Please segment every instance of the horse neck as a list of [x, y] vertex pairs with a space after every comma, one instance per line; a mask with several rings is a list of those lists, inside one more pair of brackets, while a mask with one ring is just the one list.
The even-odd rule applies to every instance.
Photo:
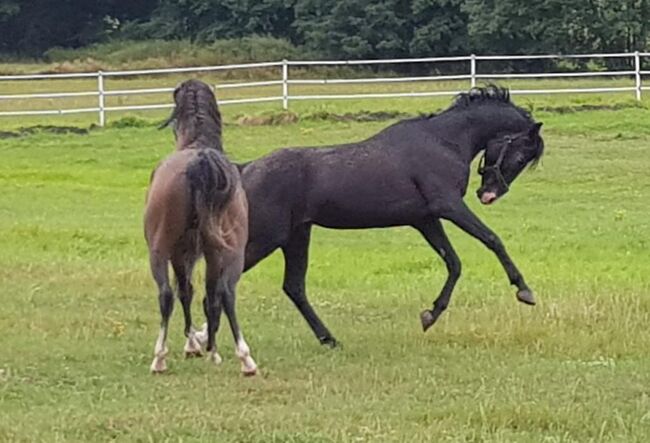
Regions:
[[437, 137], [443, 138], [460, 147], [464, 158], [469, 162], [484, 149], [488, 141], [505, 132], [516, 132], [523, 131], [528, 123], [526, 119], [517, 109], [509, 105], [477, 105], [447, 111], [432, 119], [432, 129]]
[[204, 126], [193, 125], [191, 130], [185, 130], [185, 128], [180, 128], [177, 133], [176, 148], [178, 150], [195, 149], [215, 149], [223, 153], [220, 131], [215, 128], [209, 128], [213, 130], [205, 130], [208, 129]]

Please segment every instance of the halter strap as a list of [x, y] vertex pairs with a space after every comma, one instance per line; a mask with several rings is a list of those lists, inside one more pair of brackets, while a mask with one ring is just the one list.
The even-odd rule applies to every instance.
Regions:
[[501, 165], [505, 157], [506, 152], [512, 143], [512, 138], [509, 136], [505, 136], [505, 145], [501, 149], [497, 160], [494, 164], [489, 166], [485, 166], [486, 157], [487, 149], [485, 149], [479, 161], [478, 174], [482, 176], [488, 171], [494, 171], [495, 174], [499, 183], [505, 190], [510, 189], [501, 171]]

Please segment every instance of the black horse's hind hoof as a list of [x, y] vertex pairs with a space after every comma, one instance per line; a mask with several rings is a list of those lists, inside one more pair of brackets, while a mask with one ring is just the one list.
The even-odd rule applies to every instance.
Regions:
[[421, 312], [420, 317], [423, 330], [423, 332], [426, 332], [435, 322], [437, 318], [431, 310], [425, 310]]
[[328, 336], [324, 337], [320, 337], [319, 340], [321, 344], [322, 345], [331, 348], [331, 349], [338, 348], [342, 347], [341, 343], [337, 341], [334, 337]]
[[536, 304], [536, 302], [532, 291], [528, 289], [523, 289], [525, 290], [519, 290], [517, 293], [517, 299], [521, 302], [525, 304], [530, 305], [532, 306]]

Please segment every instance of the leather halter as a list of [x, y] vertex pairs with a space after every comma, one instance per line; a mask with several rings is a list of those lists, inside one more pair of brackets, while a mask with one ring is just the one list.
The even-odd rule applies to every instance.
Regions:
[[505, 143], [500, 150], [499, 155], [496, 161], [493, 165], [485, 166], [485, 160], [487, 152], [487, 147], [484, 151], [482, 156], [479, 161], [478, 174], [482, 176], [489, 171], [493, 171], [498, 181], [500, 186], [507, 191], [509, 187], [501, 171], [501, 166], [508, 148], [512, 145], [512, 138], [509, 136], [505, 136]]

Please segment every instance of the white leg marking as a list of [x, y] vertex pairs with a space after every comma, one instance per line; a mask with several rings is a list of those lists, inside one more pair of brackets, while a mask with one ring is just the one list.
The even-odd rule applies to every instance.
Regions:
[[165, 340], [166, 332], [165, 328], [161, 327], [155, 346], [154, 351], [154, 359], [150, 368], [152, 373], [161, 373], [166, 371], [167, 367], [165, 358], [168, 351], [165, 345]]
[[207, 333], [207, 323], [204, 323], [200, 331], [196, 331], [194, 334], [195, 337], [201, 346], [204, 347], [207, 343], [207, 338], [208, 340]]
[[241, 363], [241, 372], [246, 376], [254, 376], [257, 372], [257, 366], [255, 362], [250, 353], [250, 349], [243, 337], [240, 337], [236, 343], [236, 356], [240, 359]]
[[208, 354], [208, 360], [213, 363], [213, 364], [218, 365], [222, 363], [222, 359], [216, 349], [214, 350]]
[[201, 344], [200, 343], [196, 336], [196, 332], [192, 329], [190, 332], [184, 347], [184, 351], [186, 358], [196, 357], [200, 357], [202, 354]]

